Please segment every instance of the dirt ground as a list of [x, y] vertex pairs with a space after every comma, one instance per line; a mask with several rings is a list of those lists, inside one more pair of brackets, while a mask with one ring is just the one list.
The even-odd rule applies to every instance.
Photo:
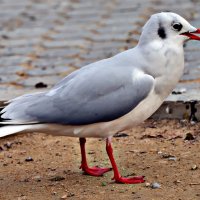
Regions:
[[[200, 123], [192, 124], [185, 121], [165, 120], [159, 121], [149, 120], [133, 130], [123, 132], [129, 135], [125, 137], [115, 137], [113, 140], [114, 154], [120, 170], [123, 175], [145, 175], [146, 179], [146, 183], [134, 185], [122, 184], [116, 184], [111, 179], [113, 175], [110, 171], [102, 177], [94, 177], [82, 175], [80, 168], [80, 155], [78, 138], [58, 137], [49, 136], [42, 134], [17, 135], [6, 138], [0, 140], [0, 200], [36, 200], [83, 199], [87, 200], [96, 199], [130, 199], [153, 200], [200, 200]], [[87, 145], [88, 159], [91, 165], [110, 166], [105, 147], [105, 141], [101, 139], [87, 139]], [[152, 183], [158, 183], [161, 187], [152, 189]]]

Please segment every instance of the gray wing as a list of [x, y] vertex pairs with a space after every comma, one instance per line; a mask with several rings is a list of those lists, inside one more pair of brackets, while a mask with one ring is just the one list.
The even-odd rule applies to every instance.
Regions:
[[17, 99], [12, 102], [3, 110], [4, 114], [1, 116], [4, 118], [21, 121], [35, 121], [47, 123], [57, 123], [75, 125], [80, 125], [108, 121], [116, 119], [126, 114], [136, 107], [143, 99], [147, 97], [154, 85], [154, 78], [137, 70], [133, 70], [133, 66], [126, 67], [107, 65], [105, 61], [101, 61], [101, 65], [94, 65], [86, 67], [73, 73], [64, 79], [51, 90], [47, 93], [42, 93], [34, 95], [28, 95]]

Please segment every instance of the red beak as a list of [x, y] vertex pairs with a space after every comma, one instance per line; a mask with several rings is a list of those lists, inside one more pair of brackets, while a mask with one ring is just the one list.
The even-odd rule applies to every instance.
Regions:
[[191, 32], [187, 32], [180, 34], [183, 35], [184, 35], [188, 37], [192, 40], [200, 40], [200, 37], [193, 34], [193, 33], [200, 34], [200, 29], [195, 30], [197, 31]]

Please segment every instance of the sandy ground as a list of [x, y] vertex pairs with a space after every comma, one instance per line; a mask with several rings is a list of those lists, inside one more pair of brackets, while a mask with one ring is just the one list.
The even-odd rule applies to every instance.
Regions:
[[[126, 137], [118, 137], [113, 139], [114, 154], [120, 170], [123, 175], [146, 175], [146, 183], [134, 185], [116, 184], [111, 179], [113, 175], [111, 171], [102, 177], [94, 177], [83, 175], [79, 169], [80, 163], [80, 154], [78, 140], [77, 138], [58, 137], [49, 136], [37, 133], [33, 134], [13, 136], [6, 138], [0, 140], [0, 200], [33, 200], [86, 199], [130, 199], [153, 200], [200, 200], [200, 132], [199, 128], [200, 124], [193, 124], [183, 121], [168, 121], [166, 120], [158, 121], [149, 120], [133, 130], [123, 132], [129, 135]], [[91, 165], [110, 166], [110, 165], [105, 149], [105, 141], [101, 139], [87, 139], [87, 145], [88, 159]], [[160, 188], [152, 189], [151, 184], [156, 182], [160, 184]]]

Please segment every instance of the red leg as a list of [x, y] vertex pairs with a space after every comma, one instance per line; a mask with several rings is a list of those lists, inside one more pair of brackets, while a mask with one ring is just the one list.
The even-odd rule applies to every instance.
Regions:
[[114, 171], [114, 175], [113, 179], [118, 183], [134, 184], [141, 183], [145, 182], [144, 177], [145, 176], [141, 176], [126, 178], [121, 176], [119, 172], [115, 161], [113, 155], [113, 150], [112, 148], [110, 139], [107, 139], [106, 143], [106, 147], [107, 153], [109, 157], [111, 163]]
[[88, 167], [85, 148], [86, 139], [85, 138], [81, 138], [79, 139], [80, 143], [81, 153], [82, 160], [80, 168], [84, 171], [85, 174], [93, 176], [101, 176], [105, 173], [112, 170], [112, 168], [107, 168], [91, 167], [92, 168]]

